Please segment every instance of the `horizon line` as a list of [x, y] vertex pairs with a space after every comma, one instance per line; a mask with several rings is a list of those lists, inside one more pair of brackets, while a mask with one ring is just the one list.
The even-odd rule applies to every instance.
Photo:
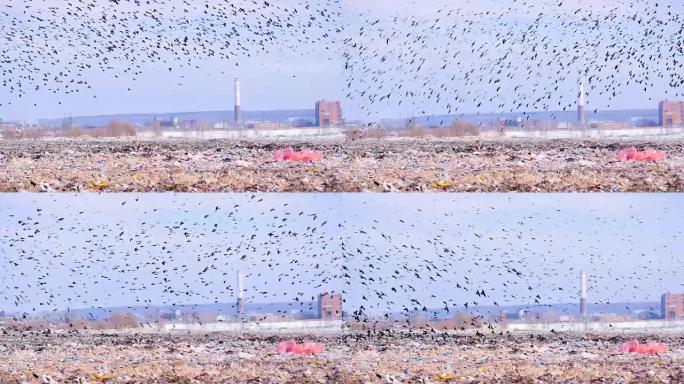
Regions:
[[[67, 118], [100, 118], [122, 116], [132, 116], [136, 115], [145, 116], [164, 115], [177, 114], [214, 113], [221, 113], [232, 114], [232, 110], [218, 110], [175, 111], [159, 112], [119, 112], [113, 113], [68, 115], [60, 117], [41, 117], [35, 118], [36, 122], [42, 121], [59, 120]], [[416, 115], [405, 117], [380, 117], [372, 121], [393, 120], [406, 120], [418, 118], [428, 118], [435, 117], [452, 116], [456, 117], [469, 115], [474, 116], [516, 114], [524, 115], [544, 113], [575, 113], [575, 110], [540, 110], [528, 111], [520, 110], [518, 111], [482, 112], [447, 113], [443, 114], [436, 114], [438, 113]], [[242, 113], [276, 112], [299, 111], [312, 111], [316, 108], [288, 108], [286, 109], [265, 109], [243, 110]], [[605, 109], [605, 110], [590, 111], [591, 114], [610, 112], [643, 111], [655, 111], [659, 108], [649, 108], [642, 107], [638, 108]], [[28, 119], [0, 119], [5, 122], [18, 122], [25, 121]], [[365, 121], [365, 118], [353, 118], [349, 121]]]

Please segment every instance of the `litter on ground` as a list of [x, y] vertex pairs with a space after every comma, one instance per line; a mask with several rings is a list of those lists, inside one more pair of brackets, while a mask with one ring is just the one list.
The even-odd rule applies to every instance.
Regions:
[[[8, 334], [0, 336], [0, 383], [133, 383], [146, 384], [169, 383], [337, 383], [342, 384], [377, 383], [682, 383], [684, 376], [684, 336], [671, 334], [656, 336], [656, 341], [667, 344], [670, 349], [665, 357], [643, 358], [617, 354], [613, 335], [547, 334], [532, 338], [528, 335], [458, 334], [384, 332], [380, 334], [354, 333], [327, 337], [317, 336], [315, 340], [325, 346], [325, 353], [301, 358], [275, 352], [278, 342], [295, 336], [282, 334], [275, 342], [272, 335], [179, 333], [172, 334], [76, 332], [67, 334], [29, 331], [19, 332], [8, 330]], [[588, 354], [576, 353], [581, 350], [591, 350]]]
[[307, 354], [317, 354], [326, 351], [322, 344], [318, 343], [297, 343], [295, 340], [292, 339], [278, 343], [276, 350], [280, 353]]
[[645, 344], [641, 344], [637, 339], [634, 339], [629, 341], [621, 343], [619, 347], [619, 352], [624, 353], [652, 354], [662, 354], [667, 352], [667, 346], [664, 344], [650, 341]]
[[[17, 141], [0, 139], [0, 192], [68, 192], [91, 191], [124, 192], [468, 192], [684, 192], [684, 146], [680, 137], [657, 137], [636, 139], [538, 140], [425, 140], [411, 139], [344, 141], [302, 140], [248, 142], [229, 140], [153, 140], [131, 139]], [[656, 170], [616, 160], [616, 150], [633, 146], [639, 148], [656, 148], [666, 154]], [[313, 149], [297, 155], [287, 147]]]
[[631, 148], [619, 151], [618, 150], [617, 156], [618, 160], [623, 161], [653, 162], [661, 161], [665, 159], [665, 154], [663, 151], [647, 149], [642, 151], [638, 151], [635, 147], [631, 147]]
[[275, 151], [274, 154], [274, 159], [277, 161], [316, 161], [320, 160], [321, 156], [320, 152], [308, 149], [304, 149], [300, 151], [294, 151], [292, 147], [288, 147], [288, 148]]

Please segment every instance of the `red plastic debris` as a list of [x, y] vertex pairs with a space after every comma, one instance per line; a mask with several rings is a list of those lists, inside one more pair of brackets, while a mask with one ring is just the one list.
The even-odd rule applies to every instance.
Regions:
[[665, 153], [662, 151], [647, 149], [643, 151], [639, 151], [634, 147], [628, 149], [622, 150], [617, 152], [617, 159], [621, 161], [638, 161], [642, 162], [651, 161], [655, 162], [663, 160], [665, 157]]
[[295, 340], [292, 339], [278, 343], [277, 348], [276, 347], [277, 352], [282, 353], [305, 354], [317, 354], [326, 351], [323, 345], [319, 343], [302, 343], [298, 344]]
[[304, 149], [298, 152], [295, 151], [290, 147], [275, 151], [273, 155], [276, 161], [316, 161], [320, 160], [321, 156], [320, 152], [308, 149]]
[[633, 339], [633, 340], [621, 343], [619, 347], [619, 352], [624, 353], [652, 354], [661, 354], [666, 353], [668, 348], [665, 344], [650, 341], [645, 344], [640, 344], [637, 339]]

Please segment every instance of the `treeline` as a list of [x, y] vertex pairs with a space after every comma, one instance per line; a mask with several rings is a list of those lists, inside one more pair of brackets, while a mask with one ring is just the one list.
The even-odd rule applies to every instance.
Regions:
[[142, 324], [131, 313], [120, 313], [114, 312], [109, 319], [97, 320], [93, 320], [65, 317], [61, 319], [53, 321], [32, 319], [14, 320], [6, 324], [7, 329], [17, 331], [56, 330], [72, 330], [76, 331], [81, 330], [112, 330], [135, 329], [141, 328]]
[[476, 330], [485, 327], [491, 327], [493, 321], [500, 327], [505, 326], [505, 319], [496, 319], [491, 322], [487, 322], [481, 317], [469, 314], [456, 314], [451, 318], [438, 320], [432, 319], [428, 319], [418, 315], [412, 315], [403, 320], [390, 320], [386, 319], [380, 320], [359, 319], [348, 323], [352, 330], [361, 331], [378, 331], [395, 329], [414, 330], [432, 330], [459, 331]]
[[112, 121], [108, 126], [100, 128], [85, 129], [80, 127], [73, 127], [65, 129], [60, 129], [48, 132], [41, 128], [24, 129], [18, 130], [12, 127], [5, 127], [2, 132], [4, 139], [37, 139], [47, 137], [64, 137], [68, 138], [87, 137], [97, 138], [108, 137], [129, 137], [136, 136], [136, 131], [133, 125], [127, 122], [119, 121]]
[[476, 137], [480, 135], [480, 130], [478, 126], [471, 123], [460, 121], [455, 121], [450, 125], [445, 127], [431, 128], [423, 126], [414, 126], [397, 129], [371, 128], [364, 129], [358, 128], [352, 128], [347, 131], [347, 139], [373, 138], [398, 137], [434, 137], [438, 138], [455, 137]]

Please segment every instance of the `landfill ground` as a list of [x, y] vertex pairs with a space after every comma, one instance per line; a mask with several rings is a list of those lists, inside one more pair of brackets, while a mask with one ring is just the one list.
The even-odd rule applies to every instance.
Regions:
[[[286, 337], [233, 336], [219, 333], [184, 335], [120, 334], [96, 334], [12, 333], [0, 337], [0, 383], [76, 383], [95, 382], [128, 383], [480, 383], [684, 383], [684, 336], [653, 338], [668, 345], [669, 351], [661, 355], [618, 354], [618, 344], [634, 336], [581, 335], [554, 334], [546, 335], [449, 335], [429, 332], [421, 335], [392, 334], [372, 335], [351, 335], [308, 339], [322, 343], [327, 351], [316, 355], [295, 355], [276, 352], [275, 345]], [[650, 339], [647, 335], [639, 336], [642, 341]]]
[[[176, 191], [183, 192], [350, 192], [364, 191], [391, 192], [397, 191], [520, 192], [684, 192], [684, 137], [680, 135], [637, 138], [571, 139], [404, 139], [326, 140], [299, 141], [295, 140], [250, 142], [229, 140], [165, 139], [80, 139], [0, 140], [0, 191], [65, 192], [75, 191], [134, 192]], [[616, 151], [631, 147], [662, 150], [667, 154], [665, 160], [658, 162], [619, 162], [616, 157]], [[298, 149], [309, 148], [322, 152], [322, 159], [314, 162], [280, 162], [273, 159], [274, 151], [290, 146]]]

